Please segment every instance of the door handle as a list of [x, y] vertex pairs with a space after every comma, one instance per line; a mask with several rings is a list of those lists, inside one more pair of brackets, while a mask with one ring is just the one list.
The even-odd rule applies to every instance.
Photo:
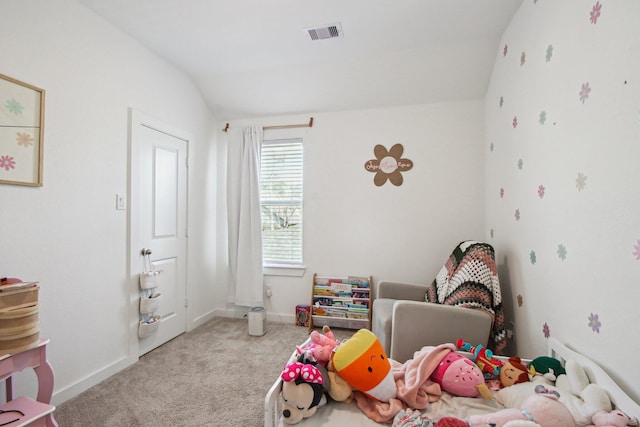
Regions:
[[142, 248], [141, 253], [142, 256], [148, 256], [152, 254], [152, 250], [147, 248]]

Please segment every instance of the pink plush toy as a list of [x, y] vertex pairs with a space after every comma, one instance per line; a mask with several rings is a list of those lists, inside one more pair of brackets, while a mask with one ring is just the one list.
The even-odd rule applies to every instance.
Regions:
[[599, 411], [592, 416], [592, 422], [595, 427], [624, 427], [630, 424], [630, 418], [625, 414], [622, 411], [616, 410], [609, 412], [603, 411]]
[[329, 326], [325, 325], [322, 330], [324, 335], [314, 330], [310, 333], [311, 343], [309, 348], [312, 355], [318, 363], [326, 366], [327, 363], [331, 358], [332, 353], [339, 344]]
[[450, 351], [440, 362], [430, 377], [430, 379], [441, 386], [442, 390], [446, 391], [457, 396], [472, 397], [484, 396], [489, 394], [488, 388], [485, 393], [486, 386], [484, 382], [484, 377], [479, 367], [470, 360], [454, 351]]
[[542, 427], [576, 427], [573, 416], [563, 403], [560, 402], [554, 394], [535, 394], [526, 398], [519, 409], [513, 409], [511, 408], [484, 415], [472, 415], [469, 419], [469, 427], [491, 425], [497, 427], [501, 427], [510, 421], [517, 420], [533, 421]]

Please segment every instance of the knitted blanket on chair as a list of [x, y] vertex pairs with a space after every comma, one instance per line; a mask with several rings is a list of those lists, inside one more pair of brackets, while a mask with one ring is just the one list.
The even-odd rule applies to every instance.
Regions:
[[432, 283], [428, 288], [425, 297], [427, 302], [444, 304], [483, 310], [492, 317], [492, 328], [488, 346], [495, 354], [499, 354], [507, 343], [500, 287], [495, 260], [494, 248], [490, 244], [472, 241], [463, 241], [456, 247]]

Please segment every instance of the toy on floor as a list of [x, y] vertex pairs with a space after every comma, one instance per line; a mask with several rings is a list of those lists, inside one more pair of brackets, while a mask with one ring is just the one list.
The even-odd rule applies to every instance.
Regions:
[[297, 362], [292, 362], [285, 366], [281, 375], [283, 381], [281, 392], [284, 404], [282, 413], [283, 421], [287, 424], [295, 424], [306, 418], [310, 417], [316, 413], [317, 409], [327, 403], [327, 398], [325, 392], [324, 381], [320, 369], [312, 364]]
[[390, 363], [385, 351], [377, 337], [370, 331], [366, 329], [360, 329], [350, 338], [341, 343], [333, 354], [332, 361], [336, 373], [355, 389], [380, 402], [387, 402], [397, 396], [397, 389]]
[[473, 346], [468, 342], [462, 339], [458, 339], [456, 345], [458, 349], [472, 353], [472, 360], [482, 371], [486, 379], [498, 379], [503, 363], [499, 360], [493, 357], [493, 353], [491, 350], [487, 349], [481, 345]]
[[527, 367], [521, 362], [521, 358], [517, 356], [511, 357], [505, 362], [500, 371], [500, 387], [502, 388], [516, 384], [530, 381]]

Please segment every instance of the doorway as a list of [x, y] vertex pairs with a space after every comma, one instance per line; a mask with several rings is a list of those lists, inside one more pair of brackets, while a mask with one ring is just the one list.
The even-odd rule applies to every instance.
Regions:
[[[135, 339], [130, 340], [137, 344], [139, 357], [186, 331], [187, 200], [188, 184], [188, 138], [186, 134], [138, 111], [132, 110], [130, 124], [130, 162], [129, 166], [130, 182], [129, 224], [130, 228], [130, 259], [131, 295], [136, 307]], [[138, 282], [139, 273], [150, 270], [161, 272], [155, 276], [155, 287], [143, 291]], [[153, 313], [139, 314], [139, 302], [141, 297], [158, 298], [157, 307]], [[140, 321], [155, 320], [153, 332], [143, 338], [138, 337]]]

